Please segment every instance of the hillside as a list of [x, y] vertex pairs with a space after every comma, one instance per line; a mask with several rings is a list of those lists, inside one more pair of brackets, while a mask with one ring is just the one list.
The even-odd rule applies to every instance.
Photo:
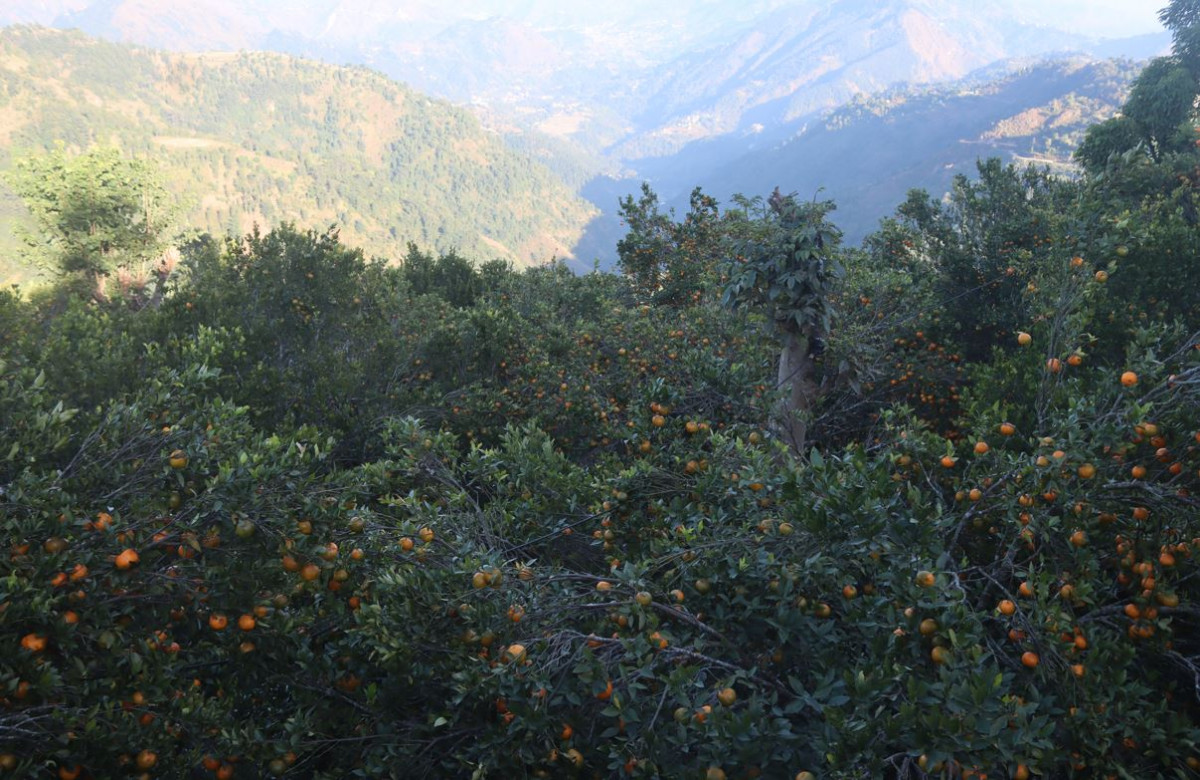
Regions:
[[1140, 67], [1119, 61], [1045, 63], [993, 81], [970, 80], [936, 88], [897, 90], [854, 101], [805, 128], [785, 143], [732, 160], [706, 177], [709, 190], [722, 199], [739, 192], [761, 194], [776, 186], [810, 197], [818, 192], [838, 202], [837, 222], [854, 242], [876, 227], [878, 219], [892, 211], [910, 188], [921, 187], [936, 195], [946, 192], [954, 176], [963, 173], [973, 176], [978, 158], [999, 157], [1007, 161], [1042, 163], [1060, 171], [1071, 171], [1071, 155], [1089, 125], [1115, 115]]
[[[8, 168], [14, 155], [49, 147], [58, 140], [78, 149], [97, 143], [115, 143], [131, 154], [153, 157], [188, 208], [187, 223], [217, 234], [292, 221], [309, 226], [338, 224], [347, 240], [383, 257], [397, 257], [408, 241], [442, 249], [457, 247], [477, 258], [503, 258], [525, 265], [568, 253], [592, 211], [548, 169], [482, 128], [475, 116], [361, 68], [341, 68], [277, 54], [173, 54], [103, 42], [78, 34], [18, 26], [0, 32], [0, 168]], [[0, 198], [12, 205], [5, 189]]]
[[840, 105], [857, 95], [876, 92], [898, 83], [925, 84], [957, 79], [984, 65], [1021, 53], [1082, 45], [1081, 37], [996, 22], [992, 15], [963, 13], [944, 3], [904, 0], [877, 3], [843, 0], [828, 4], [799, 3], [771, 14], [738, 36], [711, 50], [688, 53], [662, 69], [649, 90], [638, 124], [646, 130], [619, 146], [621, 157], [637, 158], [674, 152], [690, 142], [742, 130], [752, 132]]
[[[1114, 116], [1141, 66], [1127, 61], [1078, 59], [1017, 67], [1011, 63], [984, 70], [956, 82], [934, 86], [904, 86], [857, 98], [827, 114], [778, 125], [775, 140], [732, 136], [693, 143], [673, 155], [643, 162], [639, 170], [665, 200], [685, 209], [688, 192], [696, 185], [726, 203], [733, 194], [764, 195], [776, 187], [810, 197], [834, 198], [838, 206], [836, 221], [852, 242], [862, 238], [916, 186], [941, 195], [957, 173], [974, 174], [976, 159], [997, 156], [1007, 161], [1044, 163], [1064, 173], [1071, 170], [1071, 155], [1088, 125]], [[593, 221], [576, 256], [583, 258], [614, 255], [603, 247], [621, 235], [614, 216]], [[637, 189], [638, 180], [601, 179], [590, 185], [597, 201], [612, 201]]]

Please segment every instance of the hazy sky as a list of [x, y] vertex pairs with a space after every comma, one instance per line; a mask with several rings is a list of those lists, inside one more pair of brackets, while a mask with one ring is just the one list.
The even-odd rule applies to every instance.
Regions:
[[1168, 0], [1014, 0], [1033, 19], [1058, 27], [1066, 27], [1090, 34], [1112, 37], [1120, 37], [1163, 30], [1157, 18], [1158, 11], [1167, 5]]
[[[746, 11], [795, 3], [813, 3], [817, 0], [648, 0], [489, 0], [255, 0], [252, 5], [265, 7], [326, 9], [342, 5], [360, 10], [367, 8], [376, 11], [412, 8], [418, 16], [450, 17], [504, 15], [558, 22], [578, 20], [593, 22], [607, 18], [635, 21], [644, 18], [682, 18], [705, 7], [743, 7]], [[1162, 30], [1156, 15], [1170, 0], [1007, 0], [1019, 9], [1021, 19], [1102, 37], [1123, 37]], [[35, 21], [48, 24], [61, 13], [89, 6], [105, 6], [107, 0], [0, 0], [0, 21]], [[948, 5], [966, 9], [984, 2], [995, 9], [996, 0], [939, 0]], [[199, 0], [198, 6], [205, 6], [205, 0]]]

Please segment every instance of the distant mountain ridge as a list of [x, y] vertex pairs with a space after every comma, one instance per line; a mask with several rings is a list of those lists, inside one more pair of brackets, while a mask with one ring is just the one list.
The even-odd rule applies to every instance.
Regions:
[[901, 84], [922, 85], [958, 80], [991, 63], [1050, 52], [1086, 51], [1095, 44], [1083, 36], [1017, 23], [998, 11], [1002, 4], [959, 3], [946, 0], [840, 0], [830, 3], [802, 3], [779, 10], [732, 42], [711, 50], [689, 54], [665, 67], [637, 123], [647, 129], [618, 146], [617, 156], [627, 160], [674, 153], [688, 143], [731, 133], [752, 133], [760, 128], [769, 129], [839, 106], [858, 95], [875, 93]]
[[[994, 60], [1069, 51], [1105, 56], [1140, 56], [1156, 47], [1147, 40], [1102, 42], [1073, 31], [1039, 26], [1036, 0], [754, 0], [611, 0], [598, 4], [563, 3], [552, 0], [463, 0], [453, 5], [422, 0], [15, 0], [25, 17], [106, 37], [175, 50], [273, 49], [344, 63], [366, 64], [425, 91], [466, 105], [501, 124], [515, 120], [626, 160], [671, 153], [690, 141], [832, 108], [852, 97], [903, 83], [922, 84], [957, 79]], [[0, 9], [0, 23], [22, 15]], [[1157, 36], [1158, 50], [1167, 44], [1166, 34]]]
[[[902, 88], [858, 98], [819, 119], [802, 125], [788, 140], [737, 156], [710, 170], [689, 173], [706, 191], [724, 201], [735, 193], [764, 194], [763, 182], [809, 197], [833, 198], [839, 206], [834, 218], [851, 242], [857, 242], [902, 201], [910, 188], [925, 188], [937, 198], [948, 190], [954, 175], [973, 175], [977, 158], [999, 157], [1007, 162], [1040, 164], [1067, 175], [1074, 169], [1070, 158], [1088, 126], [1117, 114], [1140, 67], [1130, 61], [1076, 59], [1028, 64], [998, 79], [979, 75], [950, 84]], [[684, 174], [676, 171], [676, 184], [683, 185]]]
[[443, 250], [457, 248], [477, 259], [503, 258], [523, 266], [567, 255], [594, 210], [570, 191], [549, 169], [482, 129], [471, 113], [428, 97], [363, 68], [345, 68], [269, 53], [175, 54], [121, 45], [45, 28], [17, 27], [0, 30], [0, 167], [11, 165], [11, 155], [46, 148], [58, 140], [76, 148], [114, 142], [131, 154], [149, 156], [159, 163], [171, 188], [191, 205], [188, 223], [219, 235], [290, 221], [318, 229], [336, 223], [347, 241], [382, 257], [399, 257], [408, 241]]

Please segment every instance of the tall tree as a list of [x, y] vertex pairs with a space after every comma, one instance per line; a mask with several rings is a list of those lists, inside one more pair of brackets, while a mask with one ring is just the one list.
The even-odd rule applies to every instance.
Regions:
[[[777, 389], [782, 395], [773, 417], [773, 427], [794, 453], [800, 454], [805, 446], [811, 413], [821, 394], [814, 357], [821, 349], [831, 326], [832, 310], [829, 297], [839, 270], [834, 257], [842, 234], [826, 218], [835, 205], [829, 201], [799, 204], [793, 195], [782, 196], [777, 189], [768, 201], [760, 219], [734, 245], [734, 259], [728, 264], [724, 303], [732, 307], [752, 306], [764, 310], [778, 335], [781, 348], [777, 372]], [[749, 207], [757, 207], [761, 201], [743, 201]]]
[[1159, 19], [1172, 34], [1174, 55], [1179, 59], [1180, 63], [1189, 69], [1195, 77], [1200, 78], [1200, 0], [1172, 0], [1169, 4], [1159, 12]]
[[635, 201], [631, 194], [619, 202], [619, 213], [629, 230], [617, 245], [620, 268], [631, 280], [637, 293], [644, 299], [657, 304], [684, 305], [698, 300], [713, 281], [716, 267], [726, 250], [726, 237], [716, 200], [696, 188], [691, 194], [688, 212], [680, 222], [675, 221], [673, 211], [661, 212], [657, 196], [648, 184], [642, 184], [642, 196]]
[[1109, 162], [1140, 148], [1156, 162], [1168, 154], [1189, 151], [1194, 141], [1190, 126], [1195, 117], [1195, 103], [1200, 90], [1200, 0], [1172, 0], [1158, 17], [1172, 34], [1174, 47], [1172, 55], [1153, 59], [1134, 82], [1120, 116], [1090, 127], [1075, 156], [1089, 173], [1096, 174], [1105, 169]]
[[51, 152], [19, 160], [7, 181], [24, 202], [36, 220], [36, 228], [24, 236], [36, 259], [60, 275], [80, 275], [96, 283], [102, 295], [104, 279], [120, 269], [134, 269], [154, 261], [156, 275], [165, 272], [164, 252], [170, 248], [176, 232], [176, 211], [151, 162], [127, 158], [116, 148], [102, 146], [74, 156], [61, 146]]

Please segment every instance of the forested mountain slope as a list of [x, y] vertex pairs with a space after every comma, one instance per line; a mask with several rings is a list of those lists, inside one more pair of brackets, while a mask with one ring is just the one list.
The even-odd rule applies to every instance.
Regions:
[[[305, 225], [338, 224], [346, 238], [381, 256], [398, 257], [408, 241], [441, 249], [455, 247], [481, 258], [501, 258], [525, 265], [568, 253], [592, 211], [546, 168], [484, 130], [469, 112], [430, 98], [363, 68], [342, 68], [270, 53], [172, 54], [99, 41], [80, 34], [17, 26], [0, 32], [0, 167], [9, 168], [15, 155], [45, 149], [60, 141], [72, 148], [114, 143], [132, 155], [153, 157], [165, 173], [170, 188], [188, 203], [186, 221], [199, 229], [221, 234], [292, 221]], [[8, 205], [1, 233], [9, 235], [16, 210], [6, 189], [2, 190]]]

